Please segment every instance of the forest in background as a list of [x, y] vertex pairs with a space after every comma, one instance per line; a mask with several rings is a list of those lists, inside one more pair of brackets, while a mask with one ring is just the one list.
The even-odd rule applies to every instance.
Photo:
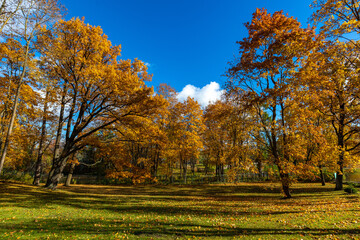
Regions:
[[187, 183], [191, 175], [196, 173], [213, 174], [219, 179], [226, 175], [226, 181], [234, 182], [246, 173], [261, 174], [266, 173], [267, 179], [281, 182], [284, 196], [290, 198], [290, 185], [299, 180], [320, 180], [325, 184], [325, 175], [332, 176], [336, 173], [336, 190], [342, 190], [344, 170], [359, 169], [360, 131], [359, 47], [360, 19], [359, 1], [351, 0], [315, 0], [312, 5], [314, 12], [311, 18], [312, 25], [305, 28], [294, 18], [281, 11], [270, 13], [265, 9], [257, 9], [250, 20], [245, 25], [248, 32], [247, 37], [238, 41], [238, 55], [229, 62], [228, 69], [224, 74], [227, 78], [222, 99], [209, 105], [204, 109], [192, 98], [178, 102], [176, 91], [167, 84], [163, 84], [154, 89], [146, 84], [154, 77], [148, 73], [145, 63], [137, 59], [121, 59], [121, 46], [114, 46], [100, 28], [87, 24], [84, 19], [73, 18], [67, 21], [62, 18], [64, 7], [55, 0], [3, 0], [0, 7], [1, 60], [0, 89], [0, 173], [2, 178], [11, 177], [19, 173], [31, 175], [34, 186], [45, 176], [45, 187], [55, 190], [64, 174], [70, 176], [77, 171], [104, 177], [110, 182], [127, 181], [135, 184], [157, 182], [160, 176], [170, 183], [176, 174], [180, 176], [183, 183]]

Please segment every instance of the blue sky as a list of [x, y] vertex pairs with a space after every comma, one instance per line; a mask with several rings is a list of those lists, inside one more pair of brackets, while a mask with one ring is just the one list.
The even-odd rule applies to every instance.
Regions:
[[[85, 22], [92, 25], [101, 26], [104, 32], [115, 45], [122, 44], [122, 58], [129, 59], [137, 58], [149, 64], [149, 72], [153, 74], [152, 86], [157, 86], [161, 83], [167, 83], [180, 92], [187, 86], [185, 90], [201, 96], [216, 95], [220, 90], [226, 79], [221, 76], [226, 70], [228, 61], [232, 60], [238, 49], [236, 42], [247, 36], [244, 23], [250, 21], [255, 8], [265, 8], [271, 12], [282, 10], [292, 16], [297, 17], [305, 28], [308, 24], [308, 19], [313, 10], [309, 7], [311, 0], [282, 1], [276, 0], [166, 0], [61, 0], [62, 4], [68, 9], [66, 20], [75, 17], [85, 17]], [[183, 92], [184, 96], [188, 92]]]

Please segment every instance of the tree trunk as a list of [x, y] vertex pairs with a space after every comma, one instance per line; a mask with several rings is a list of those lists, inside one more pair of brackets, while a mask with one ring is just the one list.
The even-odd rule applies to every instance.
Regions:
[[8, 127], [7, 132], [5, 139], [4, 145], [2, 150], [0, 162], [0, 174], [1, 174], [6, 156], [8, 147], [10, 143], [10, 137], [11, 137], [14, 124], [17, 110], [19, 97], [20, 94], [21, 82], [20, 82], [16, 90], [16, 92], [13, 107], [11, 115], [10, 122]]
[[215, 177], [218, 182], [219, 180], [219, 167], [218, 163], [216, 163], [215, 172]]
[[322, 186], [325, 186], [326, 185], [325, 178], [322, 168], [323, 167], [319, 167], [320, 171], [320, 175]]
[[46, 93], [44, 101], [43, 116], [41, 133], [39, 145], [38, 154], [36, 163], [35, 167], [35, 171], [33, 185], [39, 185], [41, 176], [42, 168], [42, 163], [43, 149], [43, 145], [45, 141], [46, 132], [47, 112], [47, 106], [48, 102], [47, 102], [49, 94], [49, 91], [46, 91]]
[[339, 125], [337, 134], [338, 142], [338, 146], [340, 149], [339, 157], [338, 161], [339, 169], [336, 175], [336, 183], [335, 190], [343, 190], [343, 166], [344, 162], [345, 146], [344, 136], [345, 120], [345, 113], [344, 115], [345, 107], [345, 103], [342, 103], [340, 106], [340, 111], [341, 109], [339, 120]]
[[61, 106], [59, 119], [57, 133], [55, 141], [55, 145], [54, 149], [52, 167], [49, 173], [45, 187], [51, 189], [56, 189], [58, 183], [61, 178], [62, 171], [64, 167], [64, 165], [61, 169], [62, 164], [61, 161], [61, 157], [59, 160], [60, 150], [60, 144], [61, 136], [63, 128], [64, 120], [65, 101], [66, 91], [66, 85], [64, 85], [63, 90], [61, 102]]
[[284, 173], [280, 173], [280, 175], [282, 186], [282, 190], [285, 196], [284, 198], [290, 198], [292, 197], [290, 193], [290, 178], [289, 174]]
[[262, 162], [260, 158], [257, 159], [257, 163], [256, 166], [257, 164], [258, 173], [261, 174], [262, 170]]
[[340, 166], [340, 170], [337, 172], [336, 177], [336, 183], [335, 190], [343, 190], [343, 168], [341, 164]]
[[152, 175], [154, 178], [157, 176], [159, 161], [160, 163], [160, 156], [159, 158], [160, 153], [160, 149], [159, 151], [158, 147], [156, 147], [156, 151], [157, 150], [155, 154], [154, 155], [152, 168], [151, 169]]
[[335, 190], [342, 190], [343, 188], [343, 177], [342, 173], [338, 172], [336, 176], [336, 185]]
[[0, 162], [0, 174], [1, 174], [6, 156], [8, 147], [10, 143], [10, 139], [12, 134], [13, 126], [15, 121], [20, 94], [20, 90], [24, 80], [26, 72], [26, 69], [28, 65], [28, 60], [30, 49], [30, 39], [27, 39], [26, 41], [24, 61], [22, 65], [22, 71], [20, 76], [19, 77], [19, 82], [16, 90], [13, 107], [11, 115], [10, 121], [5, 139], [4, 145], [2, 151]]
[[63, 175], [63, 170], [66, 164], [66, 158], [59, 158], [61, 159], [56, 159], [55, 163], [54, 163], [50, 172], [51, 172], [51, 176], [49, 172], [49, 175], [45, 187], [52, 190], [55, 190]]
[[339, 157], [338, 166], [339, 164], [339, 170], [336, 175], [336, 183], [335, 190], [343, 190], [343, 165], [344, 155], [344, 151], [341, 151]]
[[184, 184], [187, 184], [187, 163], [185, 160], [182, 165], [183, 167], [183, 180]]
[[220, 164], [220, 177], [222, 182], [225, 182], [224, 169], [224, 164], [222, 164], [224, 163]]
[[69, 187], [71, 183], [72, 177], [75, 167], [75, 163], [72, 163], [70, 167], [69, 173], [68, 173], [66, 181], [65, 186]]
[[191, 160], [191, 171], [194, 176], [195, 174], [195, 170], [196, 160]]

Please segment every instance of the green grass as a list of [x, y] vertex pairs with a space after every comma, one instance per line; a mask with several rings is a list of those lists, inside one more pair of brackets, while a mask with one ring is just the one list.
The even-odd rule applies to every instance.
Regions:
[[69, 188], [61, 187], [56, 191], [15, 183], [0, 183], [0, 239], [165, 239], [202, 239], [206, 238], [219, 239], [225, 238], [234, 239], [360, 239], [360, 212], [359, 195], [349, 195], [341, 191], [333, 192], [333, 185], [322, 187], [318, 184], [296, 184], [293, 188], [293, 199], [282, 199], [278, 186], [270, 183], [245, 183], [234, 185], [170, 186], [110, 186], [76, 185]]

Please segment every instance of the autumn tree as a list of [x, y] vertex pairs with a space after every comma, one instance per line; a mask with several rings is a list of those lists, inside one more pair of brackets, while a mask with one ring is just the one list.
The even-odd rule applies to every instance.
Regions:
[[[5, 65], [4, 69], [11, 69], [2, 75], [3, 79], [8, 79], [9, 84], [12, 83], [8, 87], [15, 88], [13, 100], [7, 103], [9, 106], [9, 120], [5, 131], [6, 133], [1, 144], [0, 173], [1, 173], [6, 156], [10, 143], [12, 133], [16, 118], [22, 85], [29, 84], [29, 76], [34, 73], [35, 65], [35, 43], [40, 31], [39, 31], [42, 25], [49, 24], [58, 18], [60, 9], [56, 0], [26, 0], [17, 2], [16, 10], [16, 14], [12, 12], [9, 17], [12, 18], [14, 14], [16, 15], [15, 23], [16, 27], [12, 28], [10, 33], [6, 35], [3, 47], [7, 51], [3, 51], [1, 56]], [[15, 3], [17, 1], [3, 1], [4, 7], [12, 8], [12, 6], [7, 6], [7, 4], [11, 2]]]
[[[46, 63], [47, 74], [59, 85], [59, 103], [60, 109], [53, 161], [47, 182], [46, 187], [55, 189], [60, 179], [69, 156], [86, 146], [86, 139], [102, 129], [117, 123], [126, 123], [127, 117], [134, 115], [144, 117], [159, 105], [159, 99], [153, 95], [153, 90], [145, 85], [145, 81], [150, 80], [151, 75], [147, 74], [145, 64], [137, 59], [133, 61], [127, 60], [118, 60], [120, 53], [120, 46], [113, 46], [103, 33], [100, 27], [95, 27], [85, 24], [83, 20], [73, 19], [69, 21], [60, 21], [56, 23], [51, 31], [46, 31], [40, 40], [42, 45], [41, 53]], [[60, 146], [62, 135], [65, 136]]]
[[[39, 110], [37, 104], [38, 104], [37, 100], [39, 96], [30, 86], [23, 86], [20, 93], [22, 97], [17, 110], [17, 120], [15, 121], [11, 139], [12, 141], [11, 148], [8, 149], [6, 160], [4, 163], [4, 167], [9, 170], [12, 169], [23, 172], [30, 172], [33, 165], [33, 162], [36, 157], [36, 149], [38, 141], [38, 126], [37, 128]], [[9, 119], [5, 108], [3, 114], [1, 118], [1, 125], [2, 129], [6, 128], [9, 122]], [[6, 132], [1, 132], [0, 139], [4, 139]], [[11, 94], [15, 89], [9, 89]], [[14, 98], [9, 98], [10, 100]]]
[[171, 182], [173, 179], [173, 174], [175, 166], [178, 161], [178, 157], [174, 149], [171, 141], [175, 125], [171, 121], [175, 119], [173, 115], [176, 111], [175, 112], [175, 107], [178, 103], [177, 94], [176, 90], [169, 85], [163, 83], [158, 86], [157, 89], [158, 94], [162, 96], [167, 103], [166, 110], [161, 113], [158, 117], [157, 123], [159, 128], [164, 134], [163, 143], [161, 153], [162, 159], [161, 174], [164, 174], [167, 179]]
[[56, 104], [55, 106], [57, 96], [55, 91], [56, 87], [51, 85], [51, 81], [47, 79], [43, 82], [39, 82], [39, 88], [41, 92], [40, 96], [37, 98], [38, 102], [38, 107], [40, 111], [38, 115], [38, 121], [37, 125], [39, 130], [38, 131], [37, 139], [38, 141], [37, 154], [35, 162], [34, 171], [34, 176], [33, 185], [39, 185], [42, 174], [44, 171], [44, 163], [43, 159], [45, 155], [48, 150], [54, 135], [54, 126], [56, 115]]
[[[238, 100], [243, 104], [247, 106], [254, 111], [259, 121], [260, 126], [266, 137], [266, 143], [267, 149], [272, 157], [273, 163], [277, 166], [282, 184], [282, 190], [287, 198], [291, 198], [290, 189], [292, 179], [290, 175], [295, 170], [294, 160], [289, 151], [289, 146], [291, 146], [291, 141], [289, 137], [291, 130], [289, 119], [296, 116], [290, 115], [291, 106], [290, 102], [291, 96], [289, 91], [289, 86], [293, 78], [293, 74], [299, 66], [299, 60], [308, 49], [312, 47], [314, 37], [314, 33], [312, 29], [305, 29], [301, 28], [300, 24], [296, 19], [284, 15], [281, 11], [270, 14], [264, 9], [257, 9], [253, 16], [252, 21], [245, 24], [248, 31], [249, 36], [238, 42], [240, 46], [239, 53], [239, 58], [235, 59], [230, 65], [227, 75], [229, 77], [228, 86], [228, 90], [238, 96]], [[270, 117], [267, 121], [266, 115]]]
[[220, 180], [221, 176], [224, 174], [225, 156], [227, 149], [226, 150], [227, 138], [227, 132], [226, 125], [230, 122], [226, 121], [229, 120], [225, 117], [226, 109], [226, 104], [220, 101], [218, 101], [213, 104], [209, 104], [204, 111], [204, 122], [206, 127], [203, 136], [204, 148], [204, 152], [207, 157], [208, 161], [216, 166], [216, 177]]
[[203, 146], [201, 137], [204, 127], [202, 116], [202, 111], [199, 104], [193, 99], [189, 97], [183, 102], [178, 102], [175, 95], [169, 92], [171, 101], [169, 108], [169, 114], [167, 122], [166, 131], [168, 142], [166, 149], [166, 158], [169, 163], [170, 176], [172, 176], [173, 166], [176, 161], [179, 163], [180, 171], [184, 184], [187, 182], [188, 167], [190, 163], [195, 164], [198, 158], [202, 147]]
[[315, 11], [310, 19], [316, 24], [319, 24], [322, 32], [328, 36], [326, 37], [334, 38], [342, 37], [345, 39], [350, 40], [353, 38], [348, 34], [351, 33], [360, 34], [360, 13], [359, 2], [355, 0], [314, 0], [311, 6], [315, 9]]
[[98, 149], [98, 153], [101, 159], [109, 166], [106, 170], [106, 177], [111, 179], [122, 180], [129, 180], [134, 184], [140, 183], [146, 181], [156, 181], [157, 170], [161, 162], [163, 151], [163, 143], [164, 133], [159, 129], [156, 121], [154, 121], [157, 114], [154, 114], [146, 118], [135, 116], [129, 117], [126, 125], [122, 124], [116, 124], [103, 130], [98, 136], [100, 143]]
[[252, 124], [249, 114], [241, 109], [235, 102], [228, 99], [225, 99], [208, 105], [204, 112], [204, 120], [206, 127], [203, 135], [204, 143], [204, 151], [208, 157], [216, 166], [216, 175], [219, 180], [224, 174], [224, 168], [226, 164], [229, 169], [226, 173], [230, 180], [235, 181], [237, 174], [244, 171], [253, 171], [255, 165], [252, 158], [253, 157], [251, 152], [253, 139], [250, 133]]
[[126, 123], [122, 122], [106, 128], [101, 134], [101, 146], [98, 151], [107, 164], [111, 166], [106, 171], [106, 177], [113, 179], [128, 179], [134, 184], [146, 181], [156, 181], [159, 167], [163, 164], [165, 148], [168, 142], [164, 126], [164, 121], [168, 112], [167, 107], [168, 105], [161, 95], [157, 95], [160, 105], [154, 112], [145, 118], [140, 116], [130, 116], [126, 119]]
[[[327, 38], [331, 42], [323, 45], [327, 50], [323, 51], [327, 60], [323, 59], [323, 76], [327, 75], [330, 82], [338, 82], [333, 90], [333, 96], [328, 99], [337, 101], [326, 102], [326, 106], [333, 106], [334, 110], [331, 114], [334, 119], [332, 125], [336, 133], [338, 140], [338, 147], [341, 148], [338, 161], [339, 167], [337, 177], [336, 189], [342, 189], [342, 176], [343, 172], [344, 156], [348, 149], [351, 152], [357, 152], [357, 144], [352, 143], [353, 147], [345, 147], [347, 141], [353, 141], [352, 139], [358, 132], [354, 127], [356, 124], [358, 112], [356, 105], [359, 97], [359, 91], [355, 86], [359, 84], [357, 75], [360, 64], [358, 56], [360, 48], [359, 43], [356, 39], [360, 32], [360, 10], [358, 1], [348, 0], [324, 0], [313, 2], [312, 7], [316, 9], [312, 16], [312, 21], [320, 26], [321, 31]], [[334, 77], [328, 74], [335, 71]]]
[[351, 167], [355, 162], [359, 161], [358, 156], [360, 144], [359, 139], [360, 130], [358, 126], [360, 118], [360, 101], [358, 93], [358, 72], [354, 70], [353, 66], [354, 61], [358, 58], [356, 48], [353, 43], [333, 42], [324, 41], [322, 45], [319, 45], [318, 49], [310, 55], [300, 73], [303, 85], [307, 86], [307, 92], [311, 94], [311, 103], [310, 107], [319, 112], [332, 129], [336, 139], [335, 147], [338, 153], [337, 163], [338, 165], [336, 179], [336, 190], [342, 190], [344, 167]]

